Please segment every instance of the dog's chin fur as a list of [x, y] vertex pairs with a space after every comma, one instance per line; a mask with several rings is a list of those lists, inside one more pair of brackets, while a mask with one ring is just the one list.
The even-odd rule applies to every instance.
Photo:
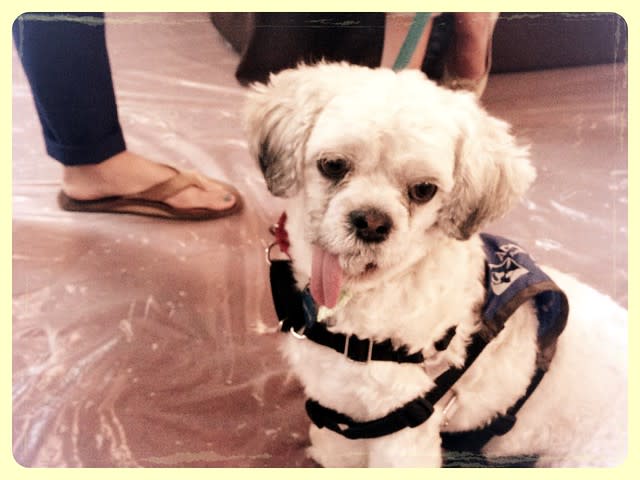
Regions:
[[[273, 76], [268, 86], [256, 86], [248, 99], [247, 118], [250, 150], [258, 158], [271, 192], [289, 199], [287, 227], [296, 279], [301, 288], [310, 282], [313, 244], [337, 256], [344, 275], [343, 288], [349, 295], [328, 320], [333, 331], [408, 346], [411, 351], [422, 351], [429, 363], [462, 366], [468, 340], [480, 327], [480, 310], [484, 301], [484, 252], [477, 233], [483, 224], [504, 214], [525, 192], [535, 177], [526, 148], [516, 145], [507, 124], [488, 115], [471, 95], [443, 90], [416, 72], [397, 73], [338, 64], [322, 64], [285, 71]], [[547, 268], [546, 272], [568, 295], [571, 307], [567, 326], [559, 339], [555, 357], [541, 384], [519, 413], [515, 427], [503, 437], [497, 437], [484, 448], [487, 456], [540, 455], [539, 466], [617, 465], [626, 457], [626, 311], [607, 298], [569, 276]], [[503, 329], [454, 387], [458, 400], [444, 418], [443, 405], [437, 404], [433, 415], [422, 425], [373, 440], [348, 440], [326, 429], [310, 428], [310, 455], [324, 466], [439, 466], [442, 462], [439, 432], [477, 429], [514, 404], [524, 394], [535, 369], [537, 349], [537, 320], [533, 305], [525, 304], [514, 313]], [[359, 421], [377, 419], [434, 387], [434, 378], [420, 366], [387, 362], [357, 363], [314, 343], [287, 336], [282, 350], [310, 397]], [[374, 243], [359, 240], [348, 220], [350, 211], [366, 208], [384, 212], [393, 222], [387, 239]], [[342, 179], [328, 179], [318, 169], [319, 160], [344, 159], [350, 167]], [[437, 185], [437, 193], [429, 202], [416, 202], [408, 193], [410, 186], [421, 181]], [[433, 345], [453, 325], [457, 332], [447, 350], [438, 353]]]

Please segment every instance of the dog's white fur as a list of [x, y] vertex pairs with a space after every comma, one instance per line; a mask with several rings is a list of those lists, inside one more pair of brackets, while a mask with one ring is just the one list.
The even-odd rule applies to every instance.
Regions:
[[[460, 365], [464, 362], [466, 340], [479, 328], [478, 310], [484, 298], [484, 255], [477, 232], [484, 223], [505, 213], [525, 192], [535, 176], [526, 148], [516, 145], [507, 124], [490, 116], [470, 94], [444, 90], [416, 71], [396, 72], [337, 64], [323, 64], [284, 71], [271, 77], [269, 85], [254, 86], [248, 102], [247, 121], [251, 153], [259, 157], [269, 188], [275, 195], [288, 197], [288, 229], [296, 278], [300, 287], [309, 283], [312, 243], [340, 256], [351, 298], [332, 316], [333, 331], [379, 340], [389, 339], [423, 352], [430, 361]], [[544, 269], [570, 298], [570, 316], [548, 373], [519, 414], [513, 431], [490, 442], [484, 452], [490, 456], [540, 454], [539, 466], [617, 465], [626, 457], [626, 311], [605, 296], [569, 276], [548, 268]], [[535, 369], [537, 320], [532, 306], [526, 303], [509, 319], [506, 326], [454, 388], [458, 399], [445, 421], [442, 404], [425, 424], [374, 440], [348, 440], [332, 432], [312, 426], [310, 455], [323, 466], [438, 466], [442, 463], [439, 432], [475, 429], [512, 405], [524, 392]], [[361, 421], [379, 418], [432, 388], [433, 380], [420, 366], [387, 362], [356, 363], [329, 349], [288, 336], [283, 351], [310, 398]], [[371, 246], [358, 241], [345, 224], [350, 210], [371, 206], [389, 213], [394, 225], [388, 240]], [[347, 159], [353, 168], [340, 183], [323, 178], [317, 167], [318, 159]], [[430, 203], [416, 204], [407, 197], [408, 185], [427, 180], [439, 189]], [[447, 351], [435, 354], [434, 343], [454, 324], [458, 331]], [[377, 266], [374, 271], [364, 271], [371, 262]]]

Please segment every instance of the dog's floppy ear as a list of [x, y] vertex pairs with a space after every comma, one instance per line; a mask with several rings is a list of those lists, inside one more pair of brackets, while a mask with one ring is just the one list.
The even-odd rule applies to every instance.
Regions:
[[248, 96], [245, 112], [245, 124], [248, 135], [250, 153], [259, 163], [269, 189], [276, 196], [289, 197], [295, 194], [300, 186], [300, 175], [305, 145], [316, 119], [333, 94], [332, 84], [336, 82], [331, 73], [322, 70], [332, 69], [331, 65], [322, 64], [315, 66], [300, 65], [298, 68], [285, 70], [271, 76], [268, 84], [254, 84]]
[[535, 178], [535, 170], [530, 163], [528, 148], [517, 145], [508, 124], [489, 115], [482, 109], [474, 105], [471, 115], [466, 115], [461, 120], [461, 136], [458, 143], [454, 173], [454, 186], [447, 202], [440, 212], [439, 223], [448, 234], [458, 239], [467, 239], [485, 223], [503, 215], [521, 198]]

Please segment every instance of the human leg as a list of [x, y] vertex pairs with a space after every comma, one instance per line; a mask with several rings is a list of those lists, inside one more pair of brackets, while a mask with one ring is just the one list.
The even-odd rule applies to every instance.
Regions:
[[[410, 13], [387, 13], [385, 16], [384, 41], [381, 62], [382, 67], [390, 68], [394, 66], [402, 45], [410, 29], [414, 14]], [[414, 69], [419, 69], [427, 48], [427, 44], [431, 30], [433, 18], [431, 16], [420, 35], [415, 48], [405, 68]]]
[[[76, 200], [91, 200], [105, 197], [134, 194], [166, 181], [176, 175], [175, 169], [159, 164], [127, 150], [118, 119], [116, 104], [105, 40], [104, 16], [100, 14], [25, 14], [18, 18], [13, 26], [14, 41], [32, 90], [37, 112], [41, 123], [48, 154], [63, 165], [62, 191]], [[240, 195], [232, 188], [210, 179], [204, 179], [200, 184], [186, 187], [165, 199], [167, 204], [184, 209], [198, 207], [232, 213], [240, 204]]]
[[491, 54], [493, 33], [498, 17], [498, 13], [470, 13], [460, 12], [454, 14], [453, 36], [446, 55], [443, 77], [440, 82], [451, 89], [462, 89], [475, 92], [477, 96], [481, 96], [486, 86], [491, 65]]
[[13, 33], [15, 44], [31, 87], [37, 111], [43, 130], [47, 153], [66, 166], [98, 163], [126, 149], [118, 118], [105, 41], [104, 18], [101, 13], [89, 14], [24, 14], [14, 22]]

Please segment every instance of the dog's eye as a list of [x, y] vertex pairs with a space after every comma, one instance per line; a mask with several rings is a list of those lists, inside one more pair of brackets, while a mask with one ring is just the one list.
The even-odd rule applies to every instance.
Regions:
[[323, 159], [319, 160], [317, 164], [320, 172], [326, 177], [332, 180], [339, 180], [343, 178], [348, 172], [350, 168], [350, 165], [348, 161], [344, 159], [336, 158], [338, 159]]
[[417, 203], [425, 203], [429, 201], [433, 198], [437, 191], [437, 186], [431, 183], [421, 182], [410, 186], [408, 192], [409, 196], [411, 200]]

